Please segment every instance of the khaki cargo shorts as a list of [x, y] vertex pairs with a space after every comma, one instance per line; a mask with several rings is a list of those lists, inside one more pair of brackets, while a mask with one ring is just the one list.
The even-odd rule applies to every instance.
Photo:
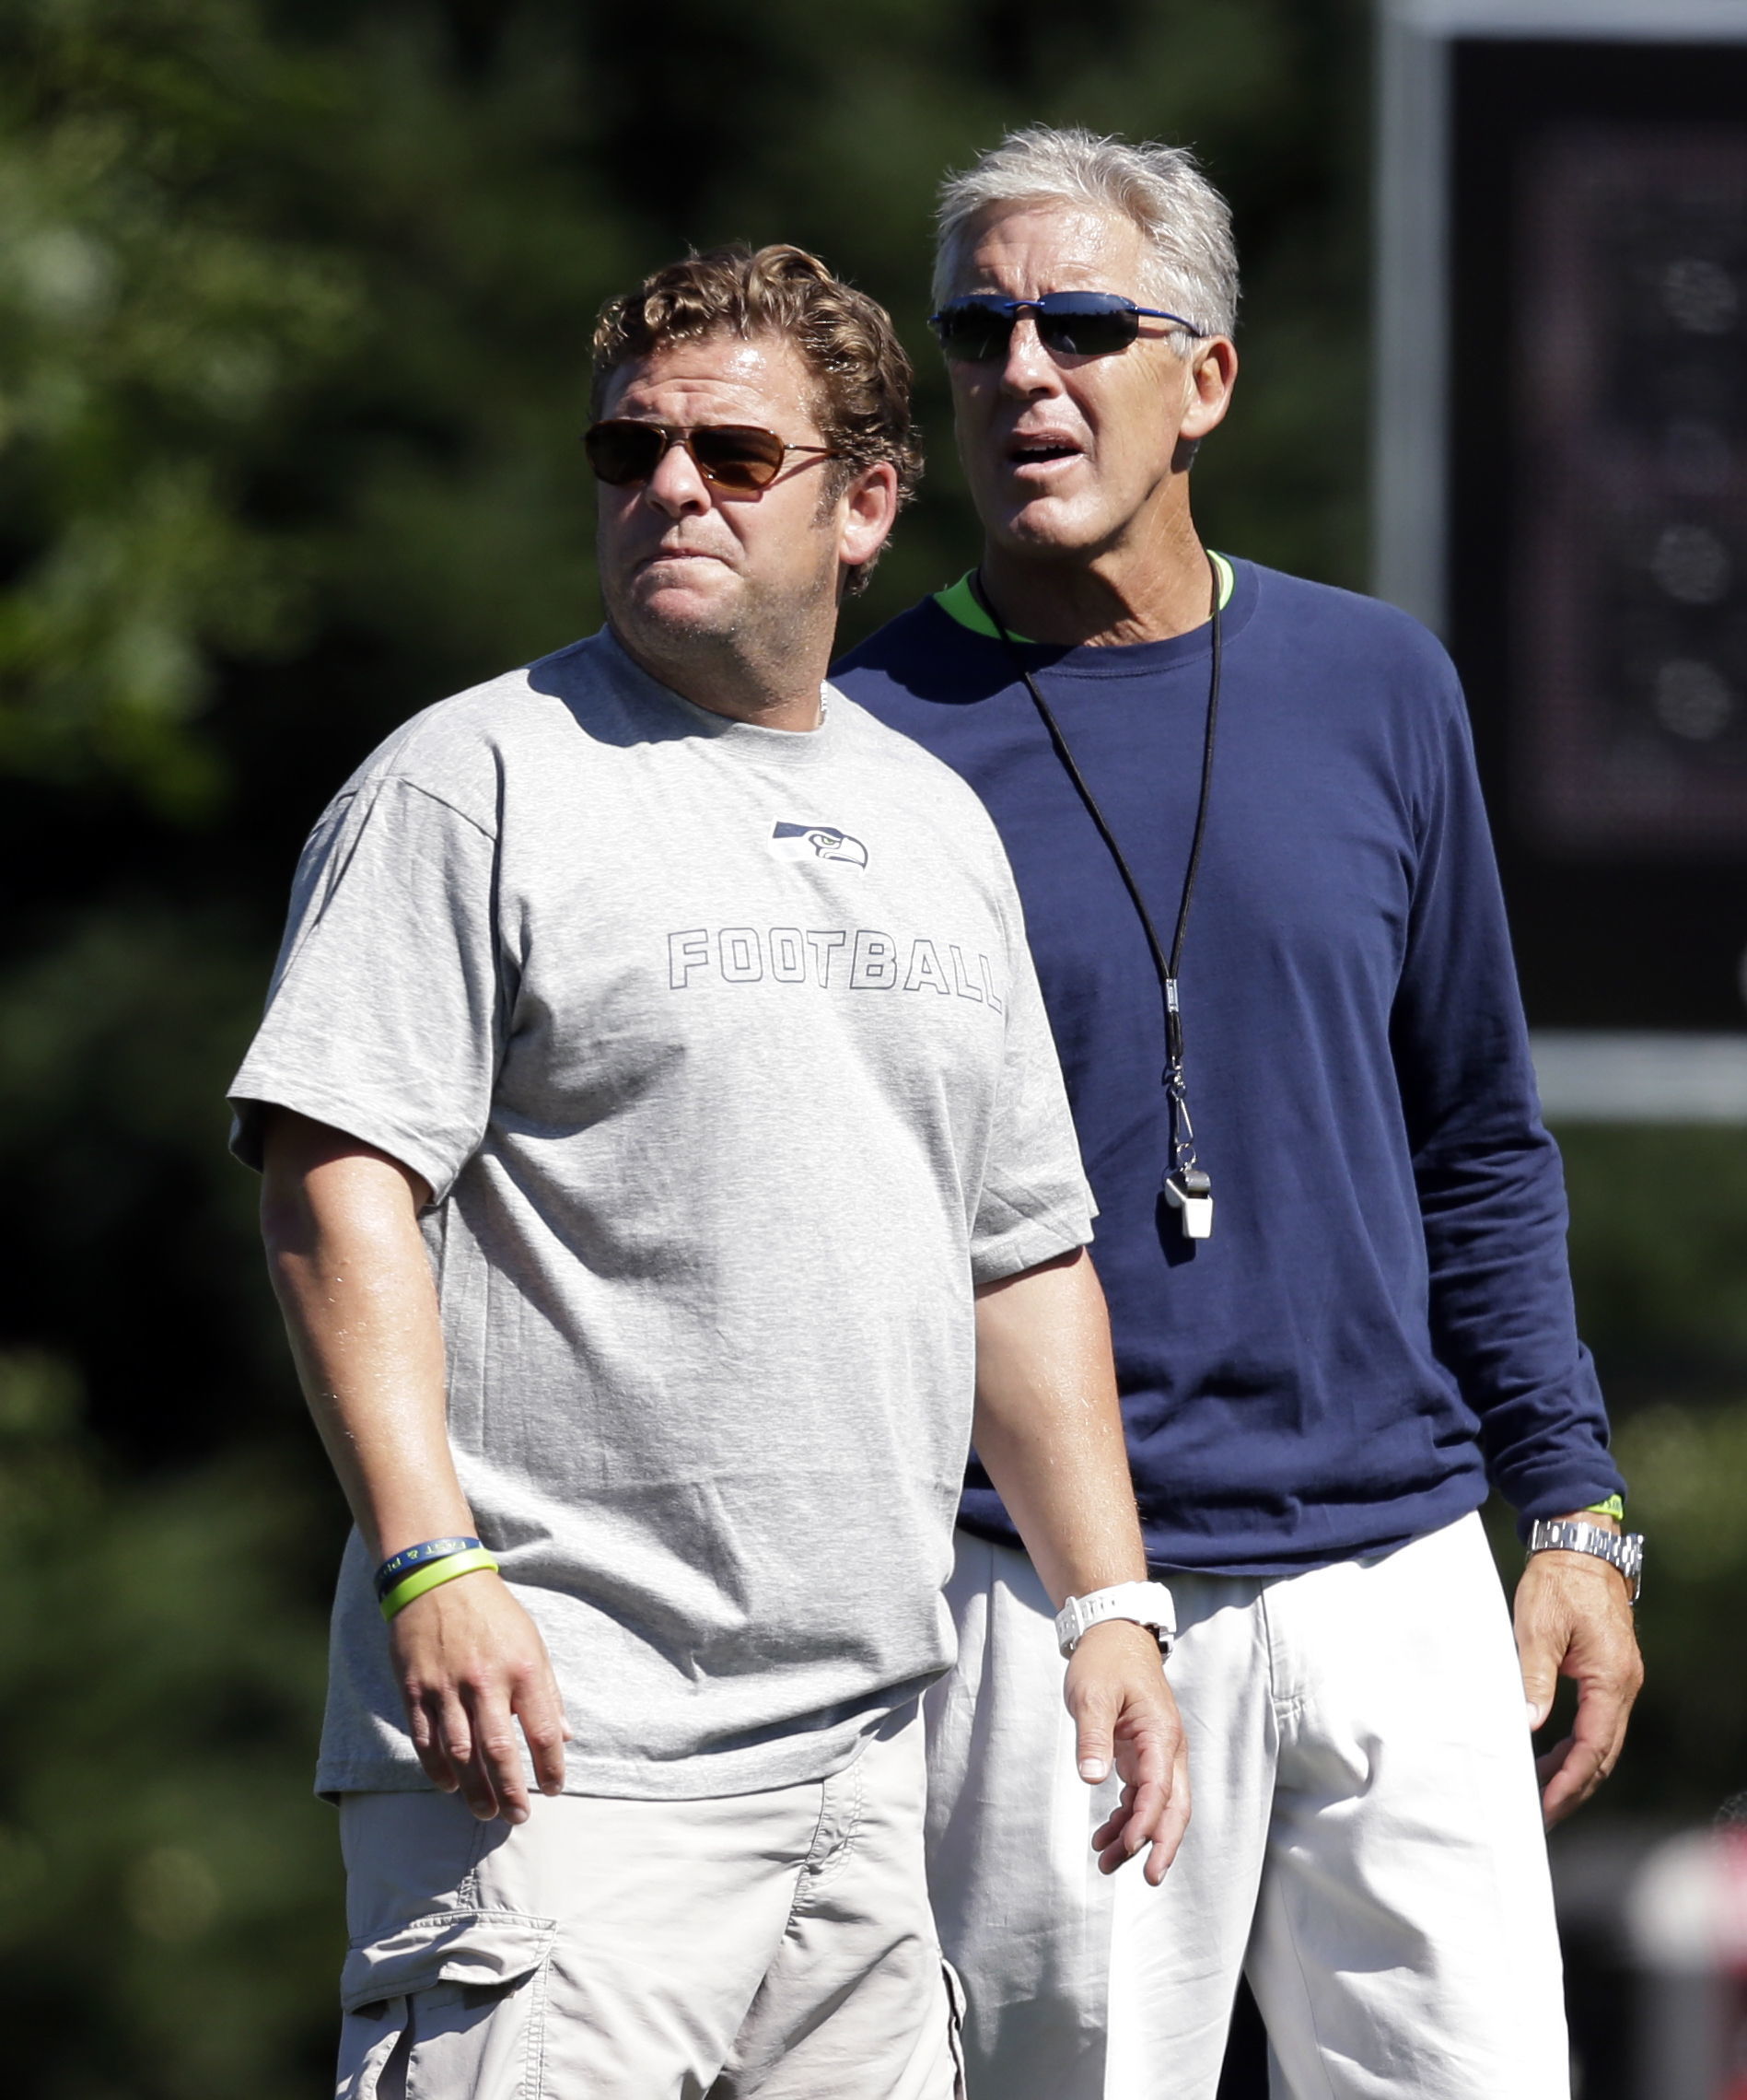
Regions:
[[351, 1941], [344, 1975], [338, 2100], [962, 2100], [957, 1983], [942, 1960], [927, 1901], [922, 1847], [924, 1768], [920, 1722], [910, 1717], [830, 1779], [740, 1797], [668, 1802], [578, 1796], [535, 1800], [527, 1824], [478, 1823], [457, 1797], [425, 1792], [347, 1794], [340, 1805]]

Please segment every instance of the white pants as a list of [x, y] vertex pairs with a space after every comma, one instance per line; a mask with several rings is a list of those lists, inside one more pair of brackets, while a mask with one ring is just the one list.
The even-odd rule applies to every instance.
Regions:
[[831, 1779], [743, 1796], [678, 1802], [535, 1796], [527, 1824], [478, 1823], [457, 1797], [429, 1792], [349, 1794], [341, 1802], [351, 1946], [344, 1971], [338, 2100], [963, 2100], [956, 2027], [956, 1981], [945, 1971], [927, 1905], [922, 1856], [923, 1731], [914, 1717]]
[[1148, 1888], [1134, 1862], [1110, 1879], [1097, 1874], [1088, 1839], [1112, 1797], [1078, 1780], [1048, 1600], [1026, 1557], [962, 1534], [951, 1594], [961, 1645], [957, 1671], [928, 1695], [930, 1882], [941, 1936], [968, 1996], [965, 2040], [970, 2100], [1214, 2100], [1239, 1972], [1247, 1973], [1269, 2031], [1274, 2094], [1309, 2100], [1566, 2100], [1569, 2088], [1560, 1964], [1524, 1699], [1507, 1610], [1477, 1515], [1384, 1557], [1280, 1579], [1171, 1576], [1181, 1636], [1169, 1672], [1189, 1735], [1194, 1810], [1184, 1846], [1161, 1888]]

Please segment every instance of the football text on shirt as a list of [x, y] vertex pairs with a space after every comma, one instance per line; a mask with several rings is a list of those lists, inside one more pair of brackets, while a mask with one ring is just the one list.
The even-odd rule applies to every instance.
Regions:
[[990, 958], [979, 951], [968, 955], [963, 946], [916, 936], [906, 943], [878, 928], [812, 928], [738, 927], [678, 930], [668, 935], [669, 985], [675, 990], [690, 988], [695, 983], [810, 985], [825, 990], [925, 990], [988, 1006], [996, 1015], [1005, 1011]]

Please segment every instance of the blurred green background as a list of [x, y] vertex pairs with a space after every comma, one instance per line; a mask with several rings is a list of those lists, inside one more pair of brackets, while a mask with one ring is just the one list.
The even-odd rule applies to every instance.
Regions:
[[[579, 461], [588, 326], [600, 299], [692, 241], [798, 239], [889, 303], [918, 359], [932, 472], [845, 639], [958, 572], [972, 542], [923, 320], [934, 183], [1011, 123], [1041, 118], [1194, 143], [1235, 204], [1246, 280], [1240, 406], [1196, 471], [1200, 520], [1216, 544], [1336, 583], [1364, 586], [1369, 15], [1356, 0], [875, 0], [632, 8], [518, 0], [0, 0], [0, 776], [8, 904], [0, 930], [0, 1139], [7, 1308], [0, 1371], [0, 1997], [9, 2090], [28, 2100], [287, 2100], [328, 2078], [341, 1913], [332, 1815], [308, 1795], [341, 1508], [302, 1418], [254, 1243], [252, 1180], [225, 1158], [222, 1091], [257, 1014], [296, 850], [329, 792], [390, 726], [421, 705], [592, 627], [588, 489]], [[1698, 1819], [1747, 1780], [1747, 1698], [1737, 1634], [1747, 1598], [1747, 1136], [1584, 1128], [1567, 1138], [1579, 1293], [1654, 1558], [1642, 1619], [1652, 1674], [1626, 1763], [1591, 1818]]]

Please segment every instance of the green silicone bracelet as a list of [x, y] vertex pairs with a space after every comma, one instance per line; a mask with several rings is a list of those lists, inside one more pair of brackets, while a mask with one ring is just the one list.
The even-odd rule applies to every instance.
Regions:
[[1601, 1502], [1588, 1506], [1585, 1512], [1610, 1516], [1618, 1521], [1624, 1521], [1624, 1499], [1617, 1492]]
[[462, 1551], [416, 1568], [387, 1592], [380, 1601], [380, 1610], [385, 1620], [391, 1620], [402, 1608], [431, 1589], [473, 1571], [497, 1571], [499, 1564], [483, 1546]]

